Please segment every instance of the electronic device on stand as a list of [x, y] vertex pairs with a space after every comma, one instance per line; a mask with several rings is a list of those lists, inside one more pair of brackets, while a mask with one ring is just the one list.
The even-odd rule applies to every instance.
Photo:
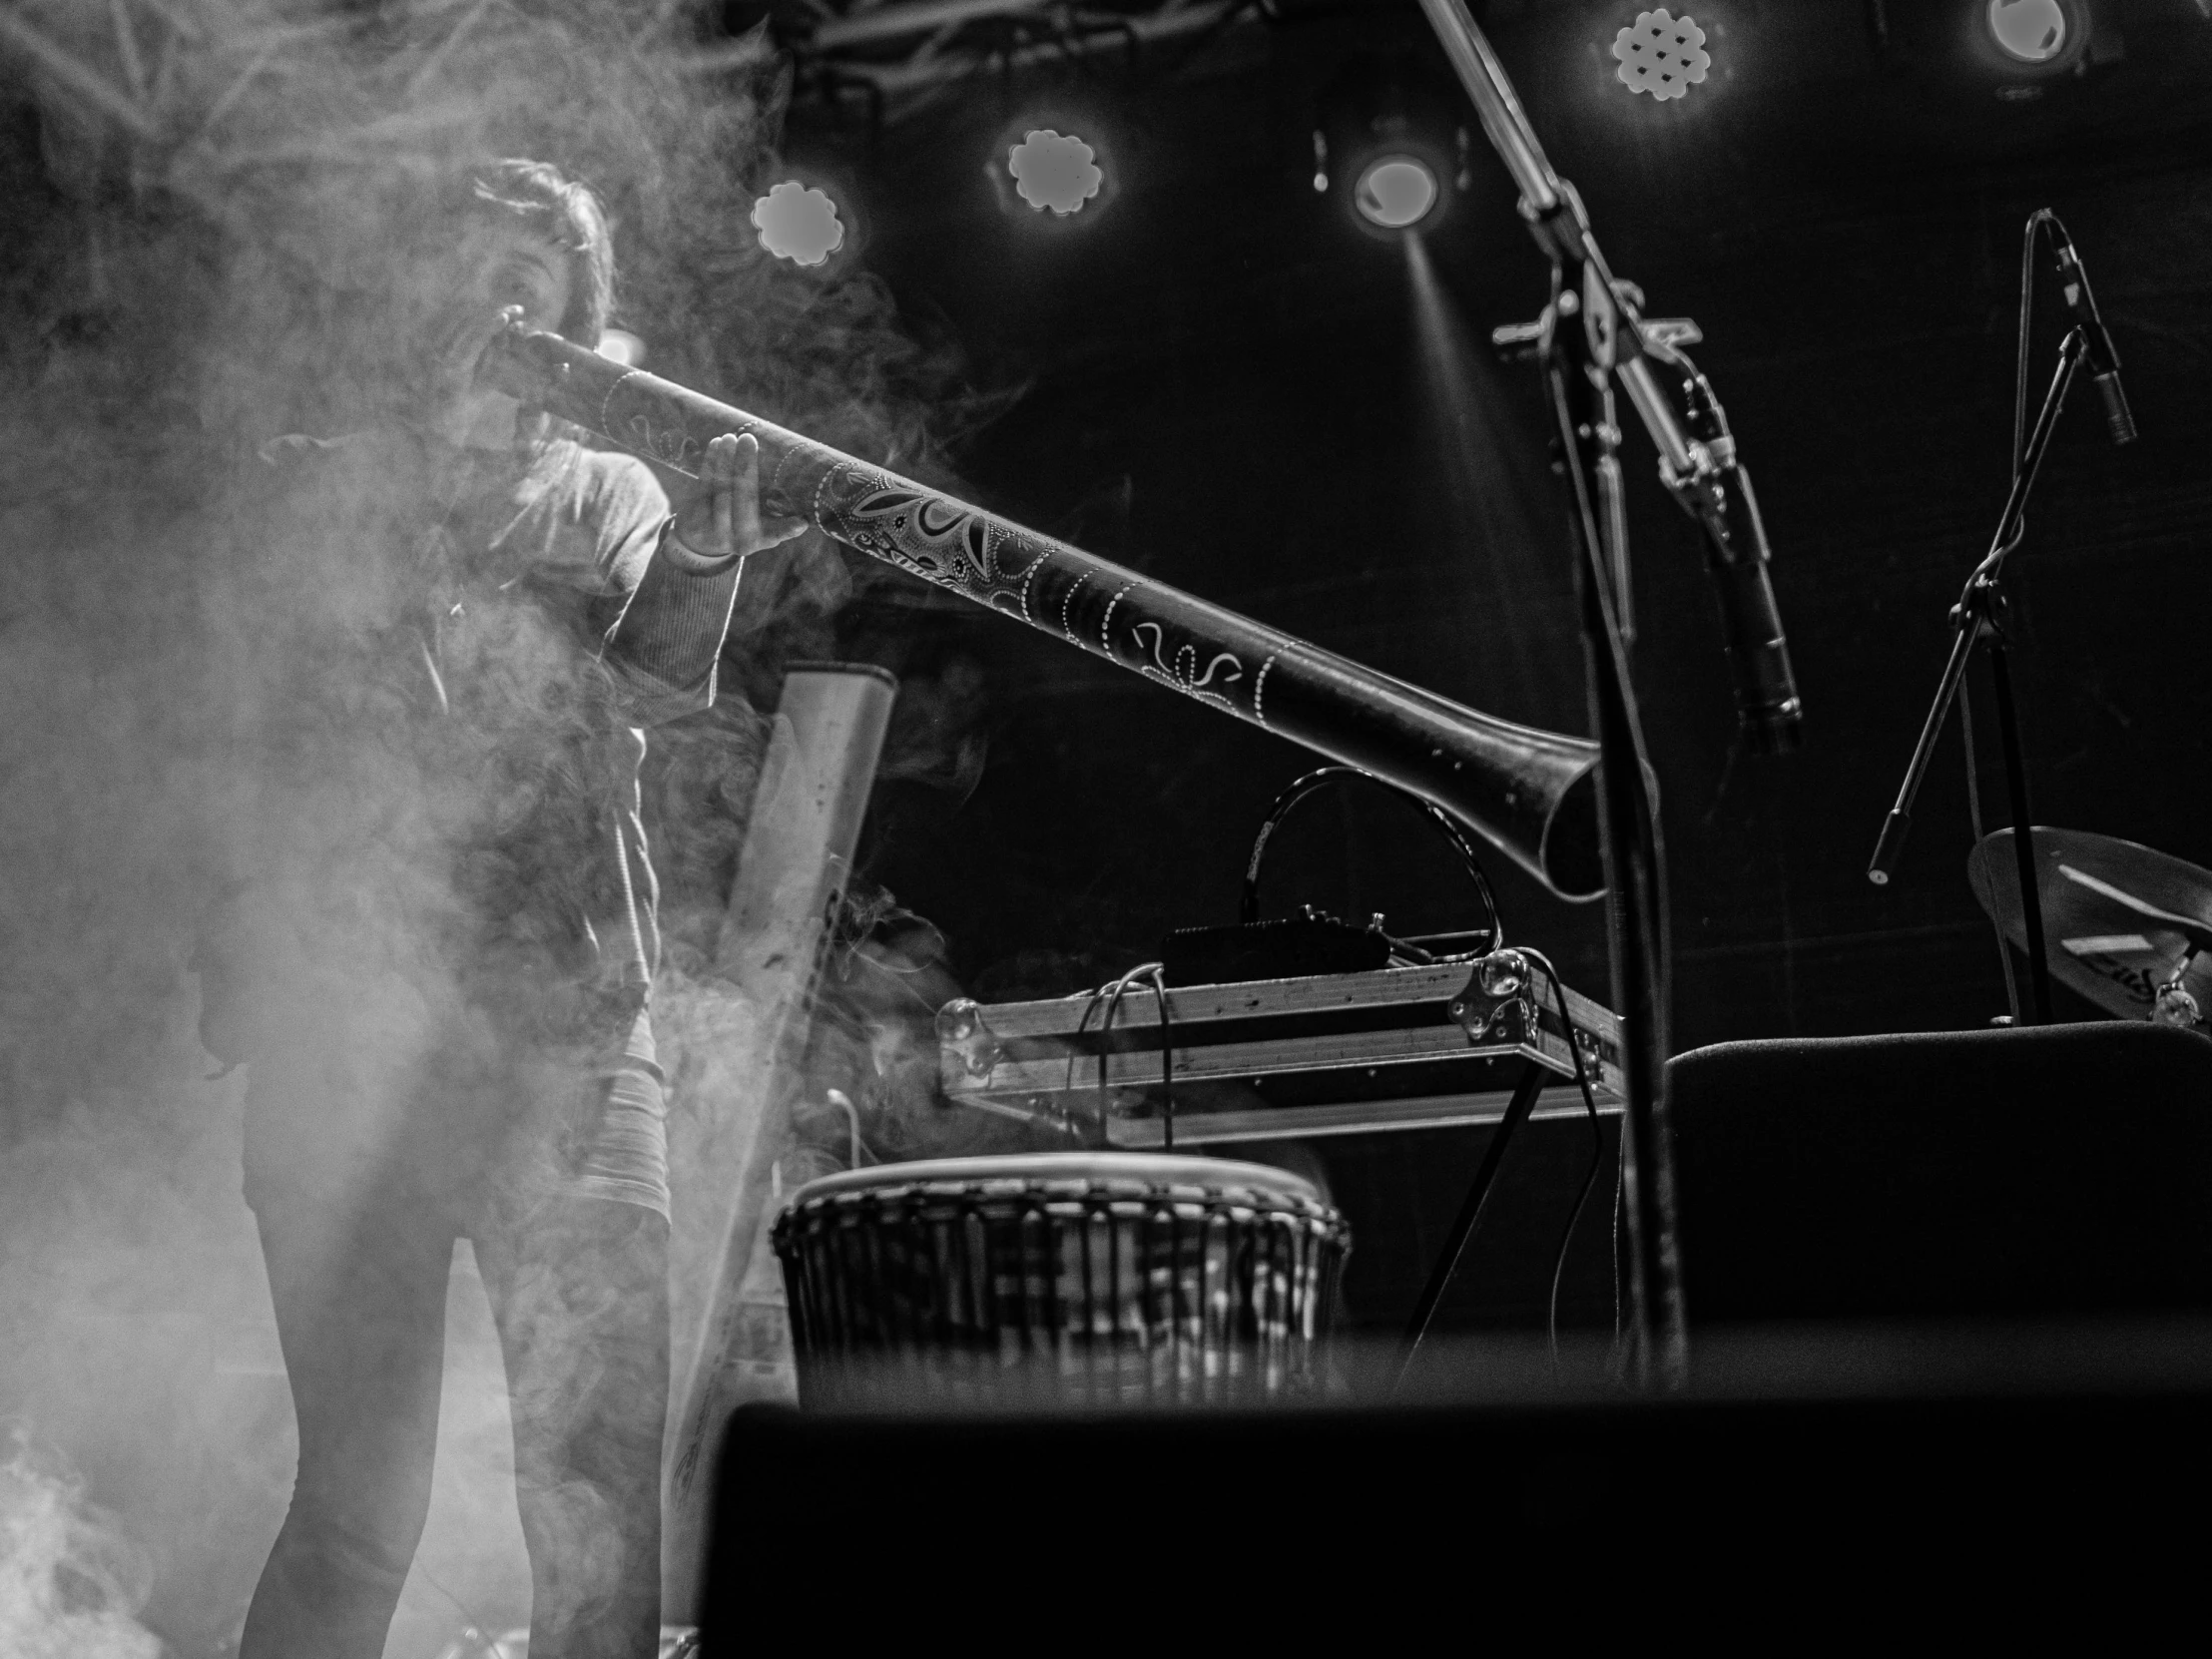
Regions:
[[[956, 998], [937, 1011], [941, 1087], [948, 1102], [1016, 1118], [1062, 1146], [1159, 1149], [1474, 1125], [1494, 1128], [1408, 1322], [1398, 1376], [1406, 1376], [1481, 1221], [1509, 1146], [1531, 1117], [1588, 1114], [1596, 1147], [1561, 1243], [1561, 1260], [1598, 1177], [1604, 1144], [1597, 1118], [1621, 1109], [1621, 1025], [1610, 1011], [1566, 988], [1542, 952], [1510, 945], [1488, 877], [1459, 824], [1428, 801], [1356, 769], [1333, 765], [1298, 778], [1271, 804], [1249, 853], [1235, 924], [1177, 929], [1163, 942], [1160, 961], [1139, 965], [1088, 995], [990, 1005]], [[1420, 811], [1455, 852], [1484, 911], [1480, 928], [1400, 938], [1386, 932], [1380, 912], [1362, 929], [1303, 905], [1303, 914], [1263, 921], [1260, 898], [1266, 855], [1281, 825], [1301, 803], [1347, 782], [1382, 788]], [[1572, 1081], [1580, 1096], [1538, 1113], [1546, 1084]]]
[[[1617, 1018], [1511, 947], [1473, 960], [1343, 973], [1170, 987], [1164, 1002], [1149, 988], [1105, 1012], [1099, 995], [984, 1005], [962, 998], [939, 1010], [940, 1079], [947, 1101], [1034, 1123], [1071, 1149], [1184, 1150], [1203, 1145], [1504, 1123], [1525, 1083], [1574, 1083], [1578, 1050], [1600, 1112], [1620, 1111], [1622, 1032]], [[1569, 1092], [1546, 1115], [1580, 1115], [1584, 1107]]]

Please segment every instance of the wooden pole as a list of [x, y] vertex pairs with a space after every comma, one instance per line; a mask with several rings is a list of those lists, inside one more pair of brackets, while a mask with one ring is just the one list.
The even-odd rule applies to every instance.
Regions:
[[720, 1428], [733, 1408], [751, 1398], [793, 1398], [788, 1311], [766, 1235], [774, 1220], [775, 1164], [788, 1147], [793, 1101], [811, 1022], [813, 995], [833, 918], [842, 898], [895, 693], [895, 680], [882, 669], [861, 665], [799, 665], [789, 673], [720, 935], [716, 967], [752, 1016], [727, 1053], [715, 1055], [706, 1075], [723, 1088], [707, 1109], [721, 1118], [694, 1167], [676, 1169], [677, 1265], [704, 1259], [716, 1263], [706, 1301], [680, 1295], [673, 1349], [679, 1382], [664, 1484], [664, 1616], [683, 1623], [698, 1612]]

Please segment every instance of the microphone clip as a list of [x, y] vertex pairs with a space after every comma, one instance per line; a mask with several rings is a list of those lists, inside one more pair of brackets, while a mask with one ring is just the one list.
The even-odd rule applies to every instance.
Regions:
[[2120, 359], [2098, 307], [2082, 262], [2069, 234], [2054, 214], [2045, 209], [2030, 218], [2027, 235], [2031, 241], [2039, 229], [2048, 240], [2060, 285], [2061, 297], [2072, 324], [2082, 335], [2086, 363], [2104, 408], [2108, 436], [2116, 446], [2134, 442], [2138, 432], [2120, 377]]

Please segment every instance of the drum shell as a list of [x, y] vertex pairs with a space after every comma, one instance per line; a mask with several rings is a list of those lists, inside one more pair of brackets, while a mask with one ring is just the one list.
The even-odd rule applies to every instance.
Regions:
[[1312, 1399], [1321, 1394], [1349, 1226], [1304, 1182], [1280, 1172], [1218, 1160], [1122, 1155], [963, 1161], [958, 1165], [885, 1166], [809, 1185], [780, 1216], [773, 1236], [788, 1290], [803, 1403], [812, 1409], [1238, 1404]]

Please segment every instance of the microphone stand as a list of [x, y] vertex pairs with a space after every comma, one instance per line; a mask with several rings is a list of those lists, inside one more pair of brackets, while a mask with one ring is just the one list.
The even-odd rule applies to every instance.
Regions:
[[2008, 661], [2005, 596], [2001, 585], [2006, 560], [2021, 541], [2025, 507], [2064, 403], [2088, 345], [2083, 330], [2076, 325], [2061, 340], [2060, 359], [2013, 478], [1990, 550], [1967, 578], [1961, 597], [1949, 614], [1955, 632], [1951, 650], [1895, 805], [1885, 821], [1867, 876], [1877, 885], [1887, 885], [1900, 860], [1920, 787], [1977, 645], [1987, 640], [1998, 717], [2030, 974], [2034, 1023], [2047, 1024], [2051, 1018], [2049, 978], [2025, 769]]
[[1706, 444], [1690, 439], [1652, 374], [1651, 357], [1661, 348], [1645, 334], [1626, 285], [1616, 281], [1594, 242], [1581, 202], [1551, 167], [1499, 61], [1461, 0], [1421, 0], [1421, 6], [1479, 115], [1485, 134], [1519, 188], [1522, 214], [1553, 267], [1552, 289], [1538, 348], [1567, 484], [1589, 696], [1600, 754], [1600, 842], [1607, 882], [1613, 997], [1623, 1020], [1623, 1195], [1628, 1251], [1628, 1317], [1632, 1374], [1638, 1382], [1679, 1386], [1687, 1377], [1688, 1343], [1665, 1083], [1669, 1017], [1669, 947], [1662, 847], [1629, 668], [1625, 614], [1626, 535], [1605, 488], [1618, 466], [1613, 385], [1617, 380], [1658, 448], [1663, 477], [1682, 499], [1712, 477], [1714, 460]]
[[1564, 262], [1557, 262], [1542, 363], [1547, 395], [1572, 502], [1569, 518], [1590, 706], [1599, 749], [1600, 848], [1607, 882], [1612, 991], [1623, 1018], [1624, 1152], [1623, 1191], [1630, 1263], [1628, 1304], [1632, 1371], [1638, 1382], [1680, 1386], [1686, 1380], [1688, 1345], [1665, 1082], [1669, 1041], [1671, 957], [1662, 847], [1629, 665], [1624, 588], [1613, 575], [1627, 566], [1625, 538], [1608, 550], [1606, 529], [1621, 530], [1620, 518], [1605, 511], [1605, 480], [1617, 472], [1618, 433], [1607, 363], [1591, 328], [1574, 326], [1575, 314], [1598, 311], [1567, 286]]

